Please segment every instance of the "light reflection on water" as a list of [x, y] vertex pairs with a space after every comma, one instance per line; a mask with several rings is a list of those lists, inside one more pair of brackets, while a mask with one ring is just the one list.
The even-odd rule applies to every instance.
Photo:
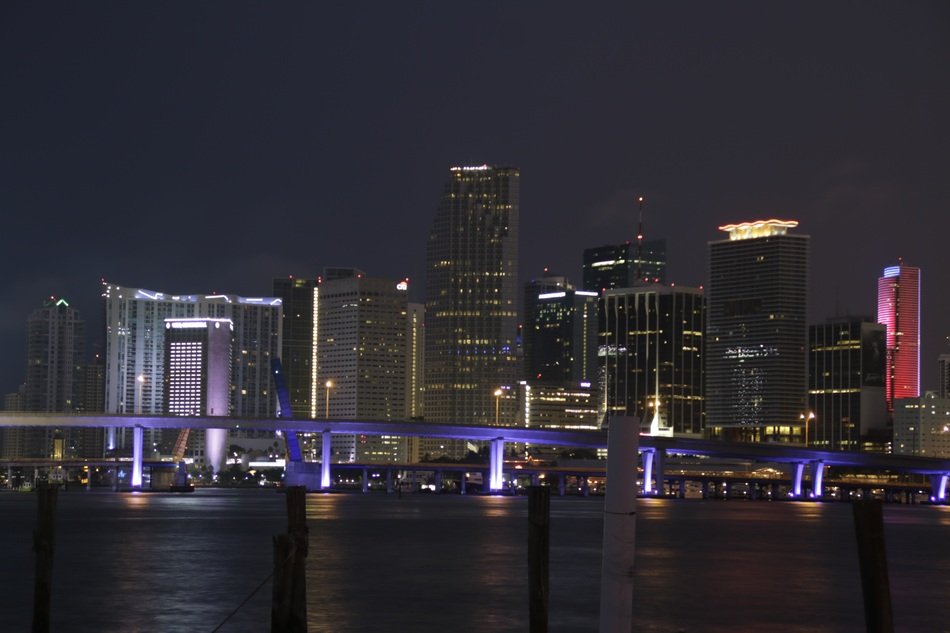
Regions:
[[[307, 568], [309, 628], [311, 632], [406, 631], [421, 633], [450, 630], [492, 633], [527, 630], [526, 535], [526, 498], [424, 495], [311, 494], [306, 498], [311, 550]], [[638, 503], [635, 608], [636, 630], [649, 632], [766, 631], [864, 631], [856, 550], [850, 504], [646, 499]], [[286, 531], [285, 497], [270, 491], [200, 491], [190, 495], [86, 493], [60, 495], [54, 575], [53, 630], [81, 632], [210, 631], [271, 572], [273, 535]], [[945, 545], [950, 508], [885, 506], [886, 536], [897, 631], [947, 631], [950, 556]], [[603, 499], [554, 498], [551, 507], [551, 632], [558, 633], [597, 630]], [[0, 575], [0, 631], [29, 630], [32, 568], [31, 535], [36, 512], [33, 495], [0, 494], [4, 531], [4, 558], [17, 573]], [[270, 592], [269, 583], [222, 629], [222, 633], [255, 632], [269, 628]]]

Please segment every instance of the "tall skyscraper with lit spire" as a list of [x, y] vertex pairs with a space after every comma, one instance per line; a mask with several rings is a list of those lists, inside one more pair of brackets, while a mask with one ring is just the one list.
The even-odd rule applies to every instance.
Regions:
[[425, 420], [438, 423], [504, 424], [514, 422], [514, 399], [505, 398], [497, 416], [495, 390], [514, 387], [519, 376], [518, 359], [516, 355], [519, 191], [519, 172], [517, 168], [481, 165], [451, 167], [431, 230], [427, 246], [425, 367]]
[[886, 325], [886, 348], [887, 352], [885, 377], [887, 409], [893, 413], [895, 400], [901, 398], [916, 398], [920, 396], [920, 268], [905, 265], [900, 259], [898, 265], [885, 268], [883, 276], [878, 279], [878, 294], [877, 321]]

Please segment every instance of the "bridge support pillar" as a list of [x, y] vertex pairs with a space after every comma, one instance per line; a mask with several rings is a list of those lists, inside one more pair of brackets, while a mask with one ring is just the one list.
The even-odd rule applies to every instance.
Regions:
[[686, 478], [678, 478], [678, 499], [685, 499], [686, 485]]
[[790, 476], [792, 484], [792, 498], [801, 498], [802, 492], [802, 478], [805, 464], [800, 462], [790, 464]]
[[442, 485], [443, 471], [437, 470], [435, 473], [435, 488], [434, 492], [439, 495], [442, 491]]
[[368, 492], [369, 488], [369, 481], [368, 474], [369, 476], [368, 468], [364, 467], [362, 471], [362, 491], [364, 494]]
[[581, 477], [581, 492], [583, 497], [589, 497], [589, 477], [585, 475]]
[[501, 437], [491, 440], [490, 449], [489, 491], [492, 493], [501, 492], [503, 487], [503, 471], [504, 449], [504, 438]]
[[142, 477], [143, 447], [144, 429], [140, 426], [133, 427], [133, 456], [132, 469], [131, 486], [133, 490], [140, 490], [142, 487]]
[[459, 487], [461, 496], [467, 494], [466, 486], [467, 488], [467, 480], [466, 475], [468, 474], [464, 471], [460, 473], [460, 483]]
[[393, 473], [392, 468], [386, 468], [386, 490], [387, 494], [391, 494], [393, 491]]
[[332, 434], [326, 430], [322, 432], [321, 452], [322, 454], [320, 483], [320, 489], [325, 491], [331, 489], [331, 466], [332, 444]]
[[818, 460], [811, 463], [812, 469], [812, 486], [811, 497], [815, 499], [821, 499], [823, 495], [823, 479], [824, 467], [825, 465], [823, 461]]
[[655, 455], [655, 451], [651, 450], [644, 450], [641, 454], [643, 473], [643, 483], [642, 490], [644, 495], [647, 496], [653, 494], [653, 468]]
[[560, 474], [558, 480], [559, 492], [559, 496], [563, 497], [566, 493], [566, 484], [567, 474]]
[[931, 486], [932, 490], [931, 495], [931, 501], [939, 503], [945, 503], [947, 500], [947, 490], [948, 478], [950, 478], [950, 474], [945, 473], [943, 474], [931, 475]]
[[654, 487], [656, 495], [665, 496], [665, 460], [666, 458], [665, 449], [654, 449], [653, 470], [655, 485]]

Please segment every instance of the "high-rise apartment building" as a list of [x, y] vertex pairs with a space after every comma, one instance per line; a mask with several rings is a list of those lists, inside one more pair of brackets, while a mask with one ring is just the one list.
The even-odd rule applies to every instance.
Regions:
[[84, 363], [85, 337], [85, 324], [77, 310], [71, 308], [65, 299], [49, 298], [43, 306], [32, 314], [28, 321], [27, 360], [25, 406], [28, 411], [43, 412], [66, 412], [75, 411], [80, 369]]
[[617, 245], [608, 245], [585, 249], [583, 255], [583, 288], [588, 291], [601, 292], [608, 289], [631, 287], [639, 283], [666, 283], [666, 240], [660, 240], [643, 241], [640, 245], [628, 242]]
[[920, 269], [901, 262], [897, 265], [885, 268], [883, 276], [878, 279], [877, 320], [887, 327], [887, 346], [886, 395], [888, 410], [893, 413], [894, 400], [901, 398], [916, 398], [920, 396]]
[[[427, 243], [425, 397], [425, 419], [437, 423], [495, 424], [495, 393], [500, 387], [514, 386], [519, 376], [519, 360], [516, 353], [519, 191], [519, 172], [516, 168], [483, 165], [451, 167]], [[502, 419], [513, 420], [515, 411], [504, 411]], [[452, 452], [458, 454], [465, 447], [455, 447]], [[517, 400], [510, 399], [512, 410]]]
[[[105, 404], [107, 413], [157, 414], [163, 411], [163, 388], [165, 376], [165, 319], [188, 318], [230, 319], [234, 326], [230, 407], [232, 416], [268, 418], [276, 416], [277, 402], [270, 369], [272, 358], [280, 355], [282, 347], [282, 303], [277, 297], [244, 297], [233, 295], [176, 295], [137, 288], [124, 287], [103, 282], [103, 291], [106, 309]], [[118, 435], [119, 446], [124, 446], [124, 433]], [[156, 436], [147, 440], [156, 443], [161, 439]], [[115, 438], [110, 438], [110, 448], [115, 447]], [[267, 433], [252, 431], [255, 436]]]
[[[228, 416], [230, 409], [230, 392], [232, 361], [233, 322], [229, 319], [200, 318], [171, 318], [165, 320], [164, 354], [165, 376], [163, 394], [164, 414], [183, 417], [196, 416]], [[228, 429], [206, 429], [203, 435], [203, 448], [204, 462], [217, 472], [223, 467], [228, 446]]]
[[565, 277], [541, 277], [526, 284], [524, 301], [525, 323], [523, 338], [524, 362], [524, 377], [531, 382], [539, 381], [559, 383], [590, 381], [596, 380], [597, 364], [596, 356], [597, 342], [597, 292], [576, 290]]
[[[410, 334], [408, 300], [408, 282], [367, 276], [361, 271], [353, 269], [351, 276], [336, 275], [331, 279], [324, 278], [316, 290], [316, 347], [317, 369], [315, 386], [320, 390], [317, 399], [323, 407], [317, 417], [354, 420], [400, 420], [408, 418], [407, 387], [410, 383]], [[333, 461], [350, 462], [357, 461], [402, 462], [408, 461], [406, 438], [389, 436], [355, 436], [333, 435]]]
[[704, 342], [704, 299], [702, 289], [667, 286], [655, 284], [606, 291], [602, 299], [599, 355], [603, 368], [602, 394], [608, 416], [639, 416], [643, 428], [653, 435], [702, 435], [704, 423], [703, 364]]
[[809, 326], [809, 400], [808, 411], [801, 414], [803, 437], [808, 446], [826, 450], [859, 450], [870, 440], [884, 432], [887, 426], [887, 413], [885, 399], [885, 326], [875, 322], [869, 317], [845, 317], [830, 319], [825, 323]]
[[[85, 324], [78, 311], [72, 308], [65, 299], [51, 297], [29, 317], [27, 324], [27, 364], [22, 409], [31, 412], [73, 412], [77, 410], [77, 397], [80, 387], [80, 373], [84, 362], [85, 338]], [[54, 453], [54, 437], [60, 440], [57, 454], [73, 456], [68, 449], [83, 434], [78, 430], [58, 431], [54, 429], [31, 427], [17, 428], [6, 428], [4, 435], [4, 453], [7, 458], [25, 457], [48, 458]]]
[[807, 375], [807, 301], [809, 237], [788, 232], [799, 223], [774, 219], [726, 225], [719, 228], [728, 233], [728, 239], [710, 243], [710, 272], [707, 290], [706, 383], [706, 424], [709, 432], [747, 440], [801, 441], [800, 416], [806, 411]]
[[950, 458], [950, 399], [940, 398], [937, 393], [929, 391], [920, 398], [899, 398], [894, 402], [893, 429], [893, 453], [897, 455], [913, 455], [936, 458]]
[[317, 284], [315, 280], [291, 277], [275, 279], [273, 283], [273, 295], [281, 299], [283, 308], [282, 324], [282, 348], [280, 357], [294, 417], [298, 419], [304, 419], [317, 417], [316, 405], [312, 403], [312, 386], [315, 379], [314, 338], [314, 300]]

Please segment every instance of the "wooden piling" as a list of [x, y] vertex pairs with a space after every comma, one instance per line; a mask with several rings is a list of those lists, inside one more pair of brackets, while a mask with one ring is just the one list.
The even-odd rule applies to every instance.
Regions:
[[308, 551], [308, 529], [306, 523], [306, 489], [302, 485], [287, 488], [288, 534], [274, 537], [274, 567], [271, 628], [272, 633], [307, 633], [306, 599], [306, 559]]
[[528, 490], [529, 498], [529, 528], [528, 551], [529, 583], [529, 633], [548, 633], [549, 581], [549, 534], [550, 512], [550, 488], [546, 486], [530, 486]]
[[894, 629], [884, 537], [882, 501], [877, 500], [859, 500], [852, 504], [855, 525], [863, 592], [866, 629], [867, 633], [893, 633]]
[[54, 536], [55, 514], [57, 498], [57, 487], [44, 485], [37, 488], [38, 505], [37, 528], [34, 532], [35, 572], [34, 597], [34, 606], [32, 628], [33, 633], [48, 633], [50, 629], [50, 607], [54, 545]]

